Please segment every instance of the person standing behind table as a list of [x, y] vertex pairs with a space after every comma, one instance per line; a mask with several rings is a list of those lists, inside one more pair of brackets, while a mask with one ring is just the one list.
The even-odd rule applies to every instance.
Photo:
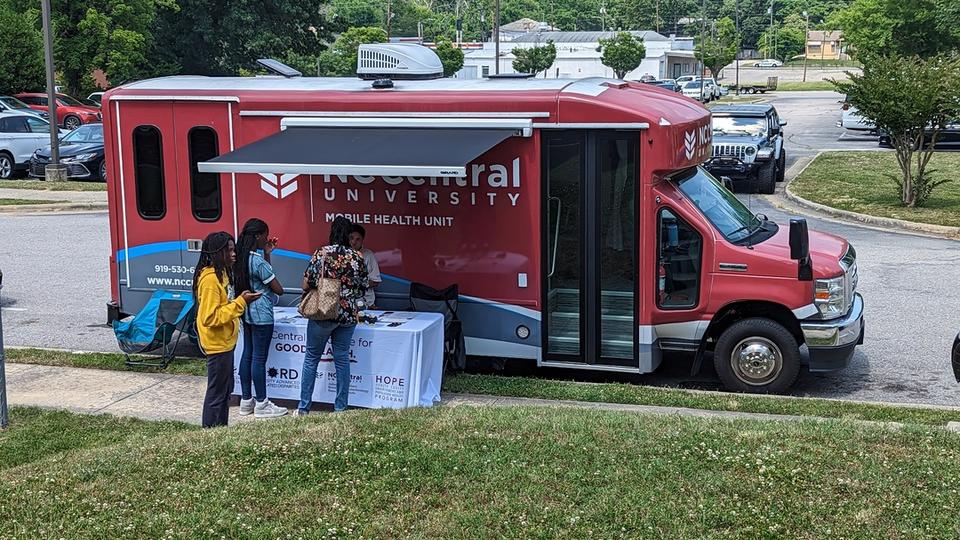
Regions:
[[363, 246], [365, 239], [365, 228], [358, 224], [355, 224], [350, 235], [350, 244], [352, 248], [361, 252], [363, 257], [368, 275], [369, 285], [364, 296], [364, 309], [376, 309], [376, 302], [375, 290], [382, 282], [379, 266], [373, 251]]
[[[267, 398], [266, 385], [266, 363], [274, 329], [274, 317], [273, 308], [279, 301], [279, 295], [283, 295], [283, 289], [272, 268], [270, 258], [274, 245], [270, 238], [267, 224], [260, 219], [252, 218], [246, 222], [237, 242], [237, 259], [233, 269], [236, 288], [243, 288], [264, 295], [247, 307], [242, 319], [243, 331], [243, 350], [238, 372], [241, 388], [240, 415], [245, 416], [253, 413], [256, 418], [274, 418], [286, 415], [287, 409], [274, 404]], [[252, 396], [251, 385], [254, 391]]]
[[302, 281], [302, 289], [306, 291], [316, 288], [320, 277], [337, 279], [341, 282], [339, 308], [335, 319], [324, 321], [308, 320], [306, 349], [302, 371], [301, 396], [297, 414], [302, 416], [309, 413], [316, 379], [317, 367], [329, 339], [332, 343], [334, 362], [336, 373], [336, 398], [334, 404], [334, 412], [347, 410], [350, 376], [349, 352], [354, 330], [357, 323], [364, 293], [368, 285], [367, 271], [361, 253], [350, 247], [350, 235], [354, 227], [349, 220], [341, 216], [332, 222], [328, 245], [317, 250], [309, 262]]
[[224, 231], [209, 234], [202, 243], [200, 256], [195, 271], [193, 283], [193, 293], [197, 307], [197, 327], [200, 346], [206, 358], [207, 372], [207, 388], [204, 400], [201, 425], [205, 428], [228, 425], [229, 397], [233, 384], [233, 354], [239, 331], [239, 320], [249, 304], [260, 298], [260, 294], [245, 290], [234, 300], [231, 284], [231, 269], [236, 260], [235, 244], [232, 236]]

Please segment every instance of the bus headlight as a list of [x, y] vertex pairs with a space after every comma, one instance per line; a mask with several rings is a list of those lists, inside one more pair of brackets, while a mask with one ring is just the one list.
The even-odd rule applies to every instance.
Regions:
[[818, 279], [815, 283], [815, 304], [819, 310], [823, 319], [831, 319], [839, 317], [845, 314], [847, 304], [845, 282], [845, 276], [842, 275], [837, 277], [829, 279]]

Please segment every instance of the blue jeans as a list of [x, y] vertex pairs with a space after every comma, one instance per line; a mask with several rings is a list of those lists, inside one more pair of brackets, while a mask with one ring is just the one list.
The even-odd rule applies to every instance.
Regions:
[[307, 345], [302, 369], [300, 411], [309, 411], [312, 401], [312, 397], [316, 381], [317, 368], [328, 340], [332, 341], [333, 354], [336, 373], [336, 396], [334, 404], [334, 411], [342, 411], [347, 409], [350, 379], [350, 365], [349, 352], [356, 324], [343, 325], [335, 321], [317, 321], [309, 320], [307, 328]]
[[251, 399], [251, 381], [254, 388], [257, 401], [267, 400], [266, 385], [266, 373], [265, 366], [272, 338], [274, 325], [253, 325], [243, 321], [243, 336], [244, 342], [242, 355], [239, 367], [239, 376], [241, 387], [241, 397], [245, 400]]

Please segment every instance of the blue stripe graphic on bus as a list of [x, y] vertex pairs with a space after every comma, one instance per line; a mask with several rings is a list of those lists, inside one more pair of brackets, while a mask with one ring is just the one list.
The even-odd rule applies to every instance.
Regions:
[[119, 250], [116, 255], [117, 262], [127, 261], [128, 255], [131, 260], [135, 258], [162, 252], [173, 251], [185, 251], [187, 248], [187, 241], [168, 241], [131, 247], [126, 250]]

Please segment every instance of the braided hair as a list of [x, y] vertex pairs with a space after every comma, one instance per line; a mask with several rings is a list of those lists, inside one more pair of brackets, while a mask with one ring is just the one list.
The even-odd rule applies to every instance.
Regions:
[[200, 257], [196, 266], [193, 281], [193, 292], [194, 298], [198, 300], [197, 295], [198, 286], [201, 273], [206, 267], [212, 267], [215, 271], [218, 279], [222, 280], [225, 274], [232, 282], [232, 271], [227, 260], [229, 245], [233, 240], [233, 236], [226, 232], [216, 232], [208, 235], [204, 240], [202, 244]]
[[257, 249], [258, 237], [263, 238], [268, 232], [268, 226], [262, 219], [252, 218], [246, 222], [238, 238], [236, 245], [237, 255], [233, 270], [233, 274], [235, 290], [239, 291], [246, 290], [254, 290], [250, 282], [249, 267], [249, 260], [251, 253]]

